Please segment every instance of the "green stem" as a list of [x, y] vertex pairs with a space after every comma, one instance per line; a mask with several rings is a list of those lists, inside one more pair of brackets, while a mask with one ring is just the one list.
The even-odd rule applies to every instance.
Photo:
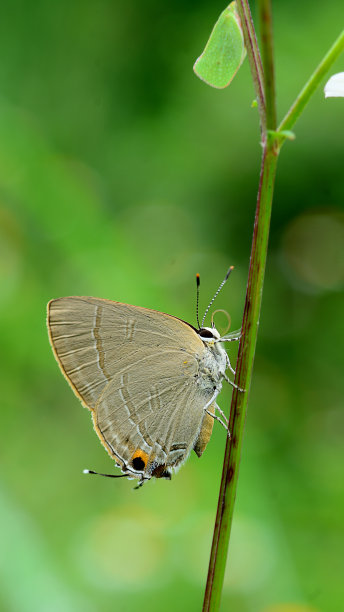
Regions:
[[[220, 603], [233, 515], [244, 429], [256, 344], [266, 260], [274, 182], [279, 148], [275, 138], [267, 138], [267, 129], [265, 101], [267, 93], [271, 98], [275, 95], [273, 71], [268, 80], [270, 85], [264, 96], [263, 117], [261, 113], [261, 127], [264, 147], [257, 202], [247, 289], [242, 328], [242, 335], [239, 347], [235, 382], [241, 388], [245, 389], [244, 393], [234, 389], [233, 393], [229, 423], [231, 439], [227, 439], [216, 519], [203, 606], [203, 612], [218, 611]], [[252, 38], [247, 29], [253, 28], [253, 23], [246, 20], [248, 4], [246, 0], [239, 0], [238, 7], [245, 39], [251, 42], [247, 48], [253, 77], [258, 94], [260, 85], [264, 86], [260, 72], [260, 57]], [[263, 0], [266, 18], [264, 44], [268, 46], [265, 55], [268, 70], [273, 69], [272, 54], [272, 25], [270, 0]], [[239, 7], [244, 11], [245, 19], [243, 20]], [[273, 108], [274, 101], [270, 98], [270, 108]], [[273, 116], [268, 119], [273, 123]]]
[[[233, 516], [245, 421], [255, 353], [265, 271], [273, 194], [277, 162], [281, 141], [280, 136], [276, 130], [275, 87], [274, 80], [271, 6], [271, 0], [260, 0], [260, 14], [262, 38], [262, 51], [265, 79], [263, 79], [260, 57], [253, 25], [247, 0], [237, 0], [237, 6], [242, 26], [259, 108], [262, 134], [263, 154], [255, 219], [241, 339], [239, 348], [235, 381], [239, 388], [244, 388], [245, 393], [234, 389], [232, 399], [229, 423], [231, 439], [227, 439], [219, 497], [203, 608], [203, 612], [215, 612], [219, 609], [227, 557], [228, 546]], [[342, 33], [301, 92], [280, 126], [279, 130], [288, 130], [295, 122], [325, 73], [344, 48], [344, 33]]]
[[344, 31], [342, 31], [338, 38], [318, 66], [297, 97], [295, 101], [282, 121], [278, 128], [278, 131], [290, 130], [293, 126], [305, 107], [315, 90], [326, 73], [337, 58], [344, 49]]
[[263, 154], [260, 182], [255, 221], [247, 290], [243, 320], [242, 333], [238, 356], [236, 382], [239, 387], [245, 389], [244, 393], [234, 389], [233, 393], [229, 424], [232, 438], [227, 440], [221, 484], [206, 589], [203, 607], [203, 611], [215, 611], [219, 609], [234, 507], [243, 436], [256, 343], [266, 260], [273, 191], [277, 160], [277, 153], [274, 147], [267, 146]]
[[266, 117], [265, 102], [264, 85], [263, 68], [255, 31], [248, 0], [237, 0], [237, 9], [240, 19], [243, 31], [244, 40], [249, 62], [259, 110], [262, 136], [262, 139], [265, 140], [266, 130]]
[[275, 130], [277, 125], [276, 104], [275, 79], [274, 74], [273, 49], [272, 24], [272, 15], [271, 0], [259, 0], [259, 9], [261, 30], [262, 50], [262, 56], [264, 72], [265, 95], [266, 109], [266, 124], [268, 130]]

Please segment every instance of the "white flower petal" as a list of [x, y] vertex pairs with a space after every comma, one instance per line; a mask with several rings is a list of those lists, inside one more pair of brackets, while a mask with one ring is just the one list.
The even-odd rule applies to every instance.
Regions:
[[330, 97], [344, 97], [344, 72], [341, 72], [334, 75], [329, 79], [324, 88], [325, 98]]

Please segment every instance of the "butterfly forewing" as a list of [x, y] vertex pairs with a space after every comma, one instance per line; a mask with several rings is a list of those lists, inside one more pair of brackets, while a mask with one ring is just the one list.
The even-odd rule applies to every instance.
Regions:
[[[140, 347], [165, 345], [186, 347], [203, 345], [191, 326], [171, 316], [147, 309], [90, 297], [68, 297], [52, 300], [48, 305], [48, 324], [50, 339], [57, 359], [64, 373], [76, 393], [90, 409], [93, 409], [100, 395], [113, 376], [120, 368], [121, 361], [130, 358]], [[164, 324], [168, 318], [168, 325]]]

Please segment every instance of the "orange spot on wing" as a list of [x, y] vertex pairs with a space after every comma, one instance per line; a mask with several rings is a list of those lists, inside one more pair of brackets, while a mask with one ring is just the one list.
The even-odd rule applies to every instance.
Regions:
[[135, 469], [142, 470], [146, 468], [148, 462], [149, 456], [147, 453], [140, 449], [137, 449], [134, 453], [131, 460], [131, 464], [133, 465]]

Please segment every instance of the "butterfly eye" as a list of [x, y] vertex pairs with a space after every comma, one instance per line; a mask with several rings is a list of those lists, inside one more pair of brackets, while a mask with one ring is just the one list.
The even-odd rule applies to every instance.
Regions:
[[206, 329], [201, 329], [198, 333], [200, 337], [207, 338], [214, 338], [214, 335], [210, 330]]

